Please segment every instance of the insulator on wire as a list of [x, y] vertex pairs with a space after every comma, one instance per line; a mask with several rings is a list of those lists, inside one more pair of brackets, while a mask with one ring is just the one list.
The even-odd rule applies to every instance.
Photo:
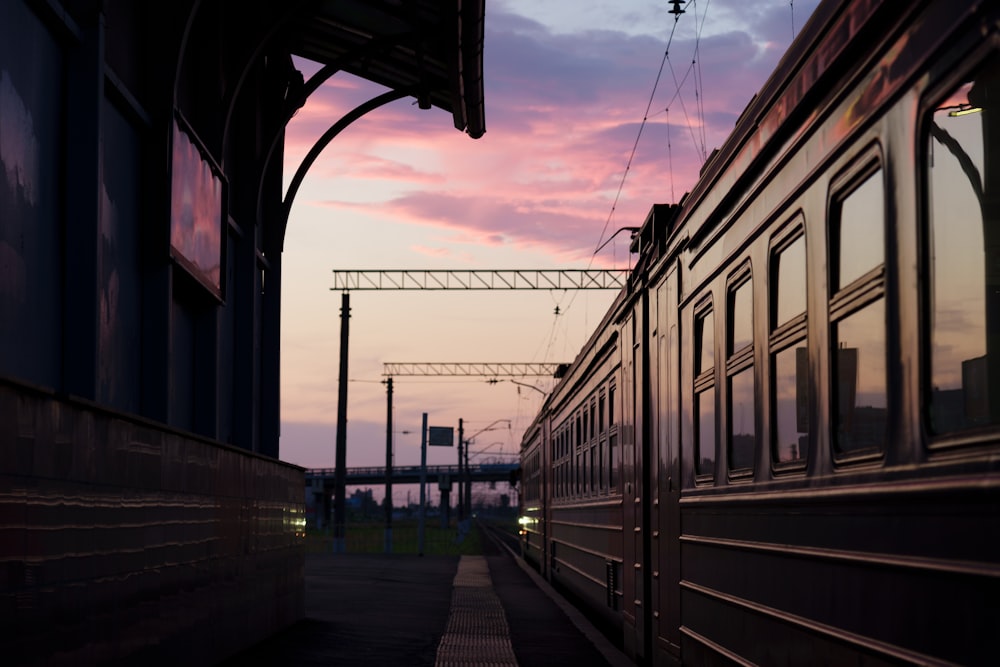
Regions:
[[677, 16], [686, 12], [681, 7], [681, 0], [669, 0], [674, 7], [668, 12]]

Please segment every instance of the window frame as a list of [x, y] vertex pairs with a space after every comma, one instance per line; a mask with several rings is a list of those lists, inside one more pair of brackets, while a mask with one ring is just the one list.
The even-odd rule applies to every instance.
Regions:
[[[692, 392], [694, 467], [695, 486], [710, 485], [715, 482], [719, 456], [718, 405], [719, 401], [716, 377], [718, 344], [716, 312], [712, 293], [710, 291], [698, 301], [693, 311], [693, 324], [692, 328], [694, 333], [692, 366], [694, 373]], [[701, 411], [701, 396], [711, 390], [712, 395], [713, 443], [712, 472], [699, 472], [702, 428]], [[711, 315], [711, 344], [713, 348], [712, 366], [706, 369], [701, 368], [702, 351], [704, 343], [705, 321]]]
[[[778, 355], [795, 349], [800, 342], [806, 351], [807, 365], [806, 389], [810, 387], [811, 374], [808, 361], [809, 355], [809, 291], [810, 283], [808, 253], [809, 246], [804, 215], [801, 210], [795, 212], [783, 226], [771, 238], [768, 250], [768, 379], [768, 394], [770, 431], [768, 435], [768, 456], [773, 474], [778, 475], [803, 472], [807, 467], [815, 440], [811, 418], [807, 424], [806, 439], [806, 449], [799, 458], [782, 462], [777, 455], [778, 441], [778, 413], [776, 359]], [[783, 322], [778, 322], [778, 298], [780, 262], [777, 258], [801, 239], [805, 257], [805, 310]], [[813, 396], [807, 393], [805, 400], [806, 417], [811, 417]]]
[[1000, 40], [995, 33], [980, 43], [973, 52], [953, 55], [954, 67], [949, 68], [923, 92], [918, 104], [916, 126], [914, 136], [920, 197], [917, 205], [920, 274], [927, 277], [920, 286], [919, 305], [920, 310], [919, 347], [920, 370], [918, 391], [921, 398], [919, 412], [920, 429], [928, 452], [951, 452], [958, 448], [981, 445], [995, 441], [1000, 423], [988, 424], [973, 428], [936, 433], [931, 428], [931, 414], [933, 383], [933, 331], [932, 326], [935, 294], [933, 257], [934, 253], [931, 202], [931, 184], [928, 166], [931, 118], [935, 109], [978, 70], [982, 70], [991, 57], [1000, 59]]
[[[726, 284], [725, 343], [726, 356], [725, 361], [725, 408], [726, 419], [725, 442], [727, 474], [730, 480], [753, 480], [756, 464], [759, 433], [757, 415], [756, 370], [754, 362], [755, 347], [754, 332], [754, 304], [752, 263], [749, 258], [740, 264], [736, 270], [730, 274]], [[754, 386], [752, 419], [754, 427], [754, 451], [752, 463], [749, 467], [733, 467], [733, 401], [732, 382], [735, 377], [747, 371], [751, 373], [751, 380]], [[736, 295], [741, 288], [750, 287], [750, 342], [737, 349], [734, 348]]]
[[[887, 444], [890, 439], [889, 407], [892, 403], [889, 356], [889, 306], [887, 293], [889, 240], [892, 223], [891, 218], [889, 172], [880, 145], [874, 143], [860, 151], [856, 159], [831, 180], [827, 198], [826, 215], [827, 255], [827, 334], [829, 343], [827, 391], [828, 395], [830, 456], [835, 466], [844, 467], [884, 460], [888, 449]], [[881, 302], [883, 309], [882, 331], [885, 372], [883, 379], [886, 403], [886, 411], [882, 443], [879, 447], [845, 451], [840, 448], [838, 433], [840, 413], [838, 403], [839, 396], [837, 347], [839, 343], [838, 326], [853, 316], [864, 312], [877, 302]], [[873, 177], [879, 178], [882, 189], [883, 254], [881, 263], [857, 276], [844, 286], [840, 284], [839, 270], [841, 245], [840, 237], [843, 204]]]

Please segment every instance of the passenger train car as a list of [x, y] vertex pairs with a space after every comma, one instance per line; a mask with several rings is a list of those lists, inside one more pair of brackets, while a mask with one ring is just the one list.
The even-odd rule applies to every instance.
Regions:
[[1000, 3], [970, 0], [825, 0], [680, 204], [654, 206], [632, 244], [637, 257], [630, 281], [543, 407], [522, 442], [522, 553], [542, 574], [615, 630], [629, 655], [642, 664], [887, 664], [995, 664], [1000, 625], [1000, 58]]

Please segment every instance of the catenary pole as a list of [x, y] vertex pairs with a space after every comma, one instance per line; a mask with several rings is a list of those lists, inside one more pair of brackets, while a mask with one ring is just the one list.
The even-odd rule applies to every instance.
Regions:
[[386, 454], [385, 496], [384, 500], [385, 512], [385, 540], [384, 549], [387, 554], [392, 553], [392, 515], [393, 511], [392, 494], [392, 435], [393, 377], [388, 377], [386, 381], [387, 389], [387, 409]]
[[418, 516], [418, 555], [424, 556], [425, 529], [426, 499], [426, 486], [427, 468], [426, 464], [428, 416], [426, 412], [422, 414], [421, 445], [420, 493], [419, 498], [420, 506]]
[[346, 485], [346, 432], [347, 410], [348, 354], [350, 307], [349, 292], [342, 292], [339, 380], [338, 387], [338, 418], [336, 439], [334, 493], [334, 553], [344, 553], [346, 549], [345, 537]]

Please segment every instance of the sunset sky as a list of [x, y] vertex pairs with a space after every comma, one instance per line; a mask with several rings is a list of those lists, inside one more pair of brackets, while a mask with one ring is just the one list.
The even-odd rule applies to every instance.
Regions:
[[[723, 143], [743, 108], [759, 90], [816, 5], [818, 0], [714, 0], [689, 3], [676, 25], [667, 0], [597, 1], [489, 0], [486, 9], [484, 65], [487, 133], [477, 141], [455, 130], [450, 115], [438, 109], [420, 111], [411, 98], [398, 101], [364, 116], [333, 141], [307, 175], [290, 214], [283, 264], [281, 459], [307, 467], [334, 467], [341, 295], [331, 290], [333, 269], [528, 269], [629, 267], [627, 232], [594, 257], [594, 249], [619, 227], [639, 226], [654, 203], [675, 203], [694, 183], [707, 154]], [[614, 298], [613, 292], [351, 292], [347, 465], [384, 465], [386, 404], [384, 362], [567, 362], [573, 359]], [[515, 453], [552, 380], [520, 379], [540, 392], [505, 381], [492, 385], [483, 378], [396, 378], [395, 387], [396, 464], [418, 465], [421, 412], [428, 412], [430, 425], [453, 426], [463, 417], [469, 435], [498, 420], [511, 420], [477, 436], [472, 451], [488, 449], [479, 459]], [[286, 145], [286, 182], [318, 137], [343, 114], [384, 90], [346, 75], [337, 75], [316, 93], [290, 124]], [[428, 463], [455, 463], [454, 449], [432, 448]], [[659, 73], [669, 39], [669, 56]]]

